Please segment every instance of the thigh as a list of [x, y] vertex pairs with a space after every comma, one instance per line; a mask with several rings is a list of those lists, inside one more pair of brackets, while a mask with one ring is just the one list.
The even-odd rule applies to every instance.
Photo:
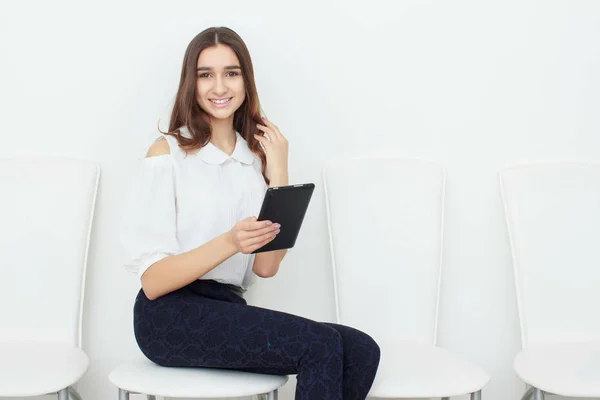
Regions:
[[309, 350], [326, 352], [325, 343], [333, 336], [339, 335], [337, 331], [328, 325], [290, 314], [239, 303], [231, 303], [186, 293], [175, 293], [152, 301], [136, 300], [135, 324], [136, 338], [140, 347], [146, 356], [158, 364], [168, 366], [192, 366], [236, 369], [267, 373], [296, 374], [301, 357]]

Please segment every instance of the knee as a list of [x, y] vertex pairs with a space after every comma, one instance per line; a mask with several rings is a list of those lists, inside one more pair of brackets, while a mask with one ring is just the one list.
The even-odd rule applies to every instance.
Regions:
[[315, 334], [309, 344], [309, 352], [315, 356], [320, 357], [333, 354], [337, 354], [341, 355], [343, 352], [343, 340], [341, 334], [336, 330], [326, 326], [321, 326], [319, 330]]
[[381, 356], [381, 350], [379, 344], [369, 335], [363, 332], [359, 331], [357, 337], [357, 342], [360, 348], [359, 357], [362, 358], [362, 362], [366, 364], [370, 364], [373, 366], [378, 366]]
[[373, 363], [377, 365], [378, 365], [381, 357], [381, 350], [379, 345], [378, 344], [371, 336], [367, 335], [367, 341], [370, 348], [370, 351], [372, 355]]
[[324, 345], [331, 351], [342, 353], [343, 351], [343, 339], [341, 335], [337, 330], [330, 328], [326, 328], [324, 334], [322, 338]]

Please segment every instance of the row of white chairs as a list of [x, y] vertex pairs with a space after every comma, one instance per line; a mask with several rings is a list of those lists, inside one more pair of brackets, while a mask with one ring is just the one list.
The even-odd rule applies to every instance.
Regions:
[[[372, 335], [382, 348], [381, 362], [369, 398], [442, 398], [470, 394], [472, 400], [479, 400], [491, 377], [483, 369], [463, 357], [437, 345], [438, 314], [442, 272], [446, 179], [446, 168], [433, 162], [390, 157], [358, 157], [331, 162], [323, 171], [323, 184], [334, 285], [337, 322], [361, 329]], [[89, 161], [55, 158], [0, 159], [0, 254], [2, 261], [0, 280], [0, 397], [24, 397], [55, 393], [60, 400], [81, 398], [73, 387], [86, 372], [90, 361], [82, 348], [82, 311], [90, 240], [100, 176], [100, 165]], [[514, 369], [528, 389], [523, 396], [542, 400], [546, 393], [577, 397], [600, 397], [600, 319], [595, 309], [600, 302], [600, 253], [596, 249], [600, 239], [600, 164], [574, 163], [539, 163], [503, 169], [499, 175], [499, 185], [510, 241], [523, 349], [515, 356]], [[265, 395], [269, 400], [278, 399], [278, 390], [288, 381], [288, 377], [199, 368], [164, 368], [147, 361], [130, 361], [117, 366], [108, 376], [121, 400], [135, 393], [161, 397], [217, 398]]]

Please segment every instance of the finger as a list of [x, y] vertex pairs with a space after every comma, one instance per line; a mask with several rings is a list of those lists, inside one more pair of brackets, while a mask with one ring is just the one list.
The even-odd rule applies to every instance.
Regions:
[[276, 233], [280, 233], [278, 232], [279, 228], [279, 225], [275, 224], [269, 224], [269, 225], [256, 229], [243, 231], [249, 235], [245, 236], [245, 240], [247, 240], [251, 239], [265, 235]]
[[270, 140], [263, 136], [258, 135], [254, 135], [255, 139], [260, 142], [261, 145], [265, 148], [269, 147], [271, 144]]
[[251, 238], [245, 241], [244, 244], [245, 246], [250, 247], [254, 246], [261, 243], [265, 241], [269, 241], [275, 238], [278, 235], [274, 232], [270, 232], [265, 234]]
[[272, 236], [266, 238], [266, 239], [251, 246], [250, 245], [249, 251], [250, 253], [264, 246], [275, 239], [276, 235], [272, 235]]
[[271, 234], [277, 234], [279, 233], [280, 225], [278, 224], [271, 224], [269, 226], [252, 231], [253, 236], [257, 237], [260, 236]]
[[263, 247], [272, 241], [274, 238], [261, 243], [255, 245], [249, 248], [248, 253], [250, 254], [259, 249]]
[[255, 216], [251, 216], [238, 221], [238, 229], [242, 229], [246, 224], [257, 220], [257, 217]]
[[262, 142], [264, 141], [269, 142], [269, 138], [266, 136], [264, 136], [269, 134], [265, 133], [261, 134], [263, 135], [259, 134], [255, 134], [254, 136], [257, 140]]
[[249, 221], [245, 222], [242, 229], [245, 231], [252, 232], [261, 229], [270, 227], [272, 224], [272, 222], [268, 220], [263, 220], [261, 221]]
[[233, 229], [238, 232], [245, 231], [249, 223], [256, 221], [257, 218], [254, 216], [250, 217], [248, 217], [237, 222], [235, 225]]
[[262, 120], [265, 125], [270, 128], [276, 130], [277, 128], [277, 126], [275, 125], [265, 117], [263, 117]]
[[274, 135], [277, 137], [281, 138], [285, 137], [283, 135], [277, 126], [267, 119], [263, 117], [263, 121], [266, 127], [273, 131]]
[[268, 137], [276, 135], [275, 134], [274, 131], [270, 128], [264, 125], [258, 124], [256, 124], [256, 126], [259, 130], [263, 132], [263, 136], [264, 134], [271, 135]]

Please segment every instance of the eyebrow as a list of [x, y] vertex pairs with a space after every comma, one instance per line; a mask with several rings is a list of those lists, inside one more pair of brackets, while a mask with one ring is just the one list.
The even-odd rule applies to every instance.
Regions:
[[[232, 70], [237, 69], [241, 70], [241, 67], [237, 65], [231, 65], [229, 66], [225, 66], [224, 69], [227, 70]], [[210, 71], [214, 69], [211, 67], [207, 67], [201, 66], [203, 67], [197, 67], [197, 71]]]

